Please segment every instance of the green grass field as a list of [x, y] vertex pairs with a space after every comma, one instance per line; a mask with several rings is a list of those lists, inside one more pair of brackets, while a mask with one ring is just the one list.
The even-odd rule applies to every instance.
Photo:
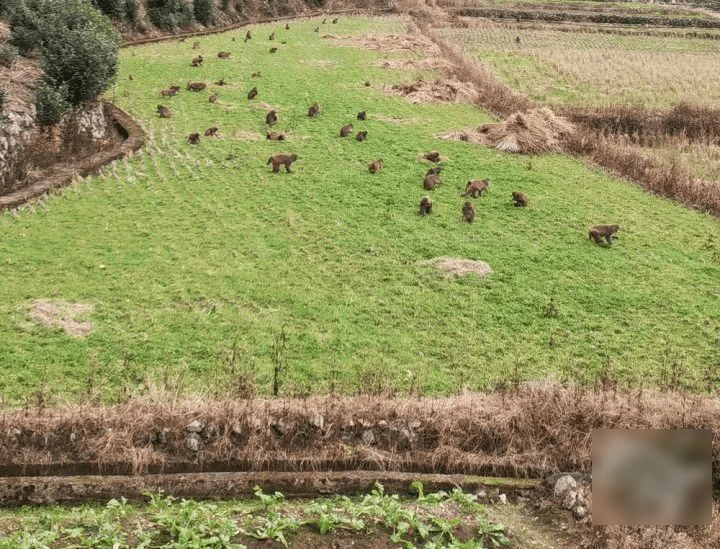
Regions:
[[[590, 382], [609, 369], [623, 380], [662, 385], [670, 372], [690, 388], [700, 389], [720, 360], [720, 250], [717, 221], [586, 167], [579, 160], [556, 154], [531, 157], [509, 155], [465, 143], [437, 140], [434, 133], [485, 123], [491, 117], [471, 105], [412, 105], [382, 89], [434, 73], [374, 68], [376, 60], [404, 56], [330, 44], [322, 32], [340, 35], [368, 32], [405, 32], [400, 18], [344, 18], [314, 34], [318, 21], [292, 21], [289, 32], [279, 25], [255, 26], [253, 39], [244, 44], [245, 29], [200, 38], [200, 50], [176, 41], [122, 50], [118, 85], [105, 95], [140, 121], [151, 139], [143, 155], [108, 166], [100, 176], [80, 181], [58, 196], [0, 216], [2, 283], [0, 290], [0, 395], [12, 406], [36, 399], [112, 401], [157, 386], [227, 396], [249, 380], [261, 394], [271, 391], [274, 350], [282, 363], [280, 394], [388, 389], [436, 394], [483, 389], [500, 380], [555, 377]], [[94, 331], [83, 340], [30, 322], [27, 308], [39, 298], [91, 304]], [[434, 148], [448, 157], [442, 187], [432, 193], [436, 211], [425, 219], [416, 214], [427, 164], [416, 161], [417, 154]], [[495, 271], [488, 279], [446, 277], [426, 261], [439, 256], [486, 260]], [[487, 177], [493, 181], [488, 196], [475, 200], [478, 216], [472, 226], [459, 219], [466, 180]], [[275, 129], [291, 131], [287, 142], [265, 141], [265, 110], [248, 106], [261, 101], [278, 109], [280, 120]], [[598, 247], [587, 239], [588, 226], [616, 222], [622, 229], [613, 248]], [[274, 152], [298, 152], [293, 174], [273, 174], [264, 162]], [[366, 142], [339, 138], [339, 127], [350, 122], [369, 132]], [[203, 138], [198, 147], [187, 144], [186, 135], [218, 125], [222, 139]], [[513, 208], [509, 195], [517, 189], [531, 197], [529, 209]], [[174, 83], [184, 88], [174, 99], [159, 100], [158, 91]], [[193, 94], [183, 87], [190, 79], [208, 82], [208, 90]], [[160, 102], [174, 109], [175, 117], [161, 120], [154, 112]], [[377, 157], [385, 159], [385, 169], [372, 176], [366, 166]], [[307, 118], [307, 107], [316, 100], [322, 108], [318, 119]], [[189, 67], [197, 52], [206, 56], [203, 68]], [[256, 84], [260, 95], [250, 103], [245, 95]], [[217, 59], [219, 50], [232, 51], [232, 60]], [[369, 113], [366, 123], [354, 119], [361, 109]], [[216, 105], [207, 101], [213, 91], [221, 97]], [[222, 76], [230, 86], [213, 86]], [[279, 40], [266, 40], [273, 29]]]

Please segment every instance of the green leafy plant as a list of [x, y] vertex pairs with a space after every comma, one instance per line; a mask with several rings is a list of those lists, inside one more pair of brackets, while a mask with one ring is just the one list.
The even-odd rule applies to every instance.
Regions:
[[52, 124], [58, 122], [66, 110], [70, 108], [70, 103], [68, 99], [68, 84], [64, 83], [58, 86], [51, 80], [45, 78], [38, 89], [36, 100], [37, 117], [41, 124]]
[[214, 24], [213, 4], [213, 0], [194, 0], [193, 3], [194, 16], [196, 20], [204, 25], [208, 26]]

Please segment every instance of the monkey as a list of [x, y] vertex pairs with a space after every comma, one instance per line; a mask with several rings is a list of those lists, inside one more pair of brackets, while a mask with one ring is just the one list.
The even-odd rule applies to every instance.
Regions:
[[268, 132], [267, 135], [267, 139], [270, 140], [282, 141], [285, 140], [285, 135], [281, 133], [277, 132]]
[[430, 174], [425, 177], [423, 184], [423, 187], [427, 190], [433, 190], [437, 186], [442, 184], [439, 174]]
[[341, 137], [345, 137], [352, 133], [353, 129], [353, 128], [352, 124], [348, 124], [350, 125], [343, 126], [340, 131], [340, 135]]
[[246, 41], [251, 39], [251, 33], [249, 29], [246, 34]]
[[253, 72], [251, 75], [251, 77], [255, 78], [256, 77], [262, 77], [262, 75], [260, 71], [256, 71], [258, 72]]
[[285, 165], [287, 173], [292, 173], [290, 167], [294, 161], [298, 159], [297, 154], [287, 154], [279, 153], [271, 156], [268, 160], [266, 164], [271, 164], [272, 162], [273, 170], [272, 168], [273, 173], [278, 173], [281, 165]]
[[234, 37], [233, 36], [232, 41], [235, 41], [237, 39]]
[[367, 139], [367, 131], [361, 131], [356, 134], [356, 138], [359, 142], [363, 141]]
[[589, 239], [594, 240], [596, 244], [602, 243], [602, 237], [605, 237], [608, 246], [612, 246], [612, 241], [615, 234], [619, 229], [619, 225], [598, 225], [589, 229]]
[[521, 192], [513, 191], [512, 195], [515, 207], [526, 207], [528, 200], [525, 194]]
[[273, 47], [269, 49], [269, 53], [276, 53], [278, 49], [277, 47]]
[[326, 20], [325, 17], [322, 21], [322, 24], [326, 24]]
[[[197, 41], [193, 43], [192, 49], [198, 49], [200, 47], [200, 43], [201, 42]], [[180, 40], [182, 41], [186, 40], [184, 39]]]
[[384, 161], [382, 159], [378, 159], [370, 164], [369, 167], [369, 172], [373, 174], [382, 169], [384, 165]]
[[472, 223], [475, 217], [475, 210], [474, 205], [470, 202], [465, 202], [462, 211], [463, 217], [468, 223]]
[[419, 211], [420, 215], [427, 215], [431, 213], [433, 204], [432, 199], [428, 196], [426, 196], [421, 199], [419, 207]]
[[218, 95], [216, 94], [212, 94], [209, 98], [209, 102], [212, 103], [216, 103], [219, 99]]
[[206, 84], [203, 82], [188, 82], [187, 87], [188, 91], [194, 91], [198, 92], [203, 90], [206, 88]]
[[285, 28], [287, 30], [291, 29], [290, 28], [289, 23], [286, 23]]
[[490, 179], [486, 179], [484, 180], [478, 180], [468, 181], [466, 187], [465, 192], [460, 196], [471, 196], [474, 198], [481, 196], [486, 192], [490, 185]]
[[425, 154], [425, 158], [430, 161], [433, 162], [438, 162], [440, 159], [440, 153], [435, 151], [436, 152], [430, 152]]
[[521, 40], [519, 36], [517, 36], [515, 40], [516, 44], [520, 44], [521, 42]]
[[191, 66], [195, 67], [202, 66], [203, 60], [203, 59], [202, 55], [198, 55], [197, 57], [192, 60]]
[[443, 168], [442, 166], [433, 166], [435, 167], [429, 169], [426, 174], [427, 175], [440, 174]]
[[206, 129], [204, 133], [205, 136], [212, 137], [217, 137], [217, 133], [218, 129], [217, 127], [211, 127], [207, 129]]
[[214, 83], [219, 86], [224, 86], [228, 84], [228, 82], [223, 78], [222, 78], [218, 81]]
[[226, 51], [222, 51], [218, 53], [218, 58], [223, 59], [227, 59], [231, 56], [230, 52]]
[[134, 79], [132, 75], [131, 74], [128, 76], [128, 80], [130, 81], [133, 81]]
[[175, 90], [177, 93], [180, 89], [180, 86], [176, 85], [172, 85], [174, 86], [171, 86], [167, 89]]
[[334, 18], [336, 19], [333, 19], [332, 24], [337, 24], [338, 20], [338, 18]]
[[315, 27], [317, 28], [314, 30], [314, 32], [319, 33], [319, 29], [320, 31], [319, 27]]
[[163, 97], [172, 97], [179, 91], [173, 88], [168, 88], [160, 91], [160, 95]]
[[319, 104], [315, 103], [309, 107], [308, 113], [308, 117], [315, 117], [318, 115], [319, 111]]
[[364, 85], [367, 87], [370, 87], [371, 85], [370, 81], [366, 81]]
[[271, 110], [266, 116], [266, 123], [271, 127], [276, 124], [278, 119], [277, 114], [275, 110]]
[[258, 95], [258, 92], [256, 87], [254, 87], [249, 91], [248, 96], [248, 100], [250, 100], [254, 98]]
[[162, 105], [158, 105], [157, 108], [158, 115], [162, 118], [170, 118], [173, 114], [172, 110]]
[[269, 39], [270, 41], [275, 40], [275, 32], [272, 32], [269, 37]]
[[200, 134], [197, 132], [193, 133], [191, 133], [188, 137], [188, 142], [191, 144], [195, 145], [199, 143], [200, 139]]
[[184, 36], [183, 38], [179, 39], [179, 42], [183, 43], [184, 41], [185, 43], [186, 39]]
[[362, 111], [357, 114], [357, 119], [360, 120], [366, 120], [366, 111]]

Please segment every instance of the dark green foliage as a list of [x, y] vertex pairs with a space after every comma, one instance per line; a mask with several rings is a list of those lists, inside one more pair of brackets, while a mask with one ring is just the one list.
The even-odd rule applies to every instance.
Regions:
[[124, 8], [125, 20], [129, 23], [135, 22], [137, 15], [138, 9], [138, 5], [136, 0], [125, 0]]
[[123, 0], [92, 0], [93, 5], [99, 9], [102, 13], [113, 19], [120, 19], [124, 16], [124, 11]]
[[222, 0], [221, 5], [221, 9], [222, 11], [227, 12], [227, 11], [229, 7], [229, 0]]
[[195, 20], [207, 26], [214, 24], [213, 7], [213, 0], [194, 0], [193, 4]]
[[17, 47], [13, 46], [8, 46], [0, 48], [0, 65], [9, 66], [17, 56], [19, 52]]
[[148, 6], [149, 16], [153, 24], [160, 29], [169, 29], [175, 27], [180, 27], [189, 24], [193, 18], [193, 13], [189, 6], [182, 0], [148, 0]]
[[38, 90], [37, 99], [37, 116], [41, 124], [51, 124], [57, 122], [65, 111], [71, 107], [68, 101], [68, 84], [64, 83], [59, 86], [46, 77]]
[[17, 7], [21, 4], [21, 0], [0, 0], [0, 16], [7, 16], [12, 14]]
[[40, 19], [38, 15], [41, 11], [42, 0], [28, 0], [20, 4], [13, 10], [10, 18], [11, 34], [11, 38], [10, 43], [18, 48], [21, 55], [26, 55], [36, 47], [40, 41]]
[[5, 96], [5, 92], [1, 87], [0, 89], [0, 111], [2, 111], [2, 109], [4, 102]]

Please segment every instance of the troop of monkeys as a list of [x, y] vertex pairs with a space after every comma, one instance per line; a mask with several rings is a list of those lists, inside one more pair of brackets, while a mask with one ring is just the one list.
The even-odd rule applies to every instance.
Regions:
[[[589, 239], [600, 245], [604, 238], [607, 246], [611, 246], [616, 233], [619, 229], [619, 225], [597, 225], [589, 229]], [[279, 173], [281, 165], [285, 167], [287, 173], [292, 173], [291, 166], [298, 158], [298, 154], [275, 153], [267, 161], [267, 165], [272, 164], [272, 173]], [[484, 196], [490, 186], [490, 179], [468, 180], [465, 190], [460, 196], [476, 198]], [[428, 170], [423, 181], [424, 190], [432, 190], [442, 184], [440, 176], [443, 167], [439, 165]], [[469, 223], [474, 221], [476, 214], [474, 204], [467, 200], [462, 207], [462, 219]], [[433, 201], [429, 196], [424, 196], [419, 203], [419, 214], [425, 216], [432, 213]], [[528, 198], [523, 192], [512, 191], [512, 202], [517, 207], [528, 207]], [[276, 110], [270, 110], [266, 116], [266, 122], [269, 127], [274, 126], [279, 119]], [[381, 158], [370, 163], [369, 170], [372, 175], [383, 169], [384, 162]], [[205, 82], [188, 82], [187, 87], [189, 91], [203, 91], [206, 87]], [[162, 97], [172, 97], [179, 92], [180, 86], [172, 86], [160, 92]], [[168, 108], [158, 104], [157, 110], [159, 117], [168, 118], [174, 113]], [[354, 129], [351, 123], [340, 128], [340, 137], [344, 138], [352, 134]], [[286, 136], [282, 133], [271, 131], [266, 134], [269, 140], [283, 141]], [[431, 162], [439, 162], [441, 158], [439, 152], [429, 152], [424, 155], [425, 159]], [[308, 110], [308, 116], [312, 118], [318, 116], [320, 109], [318, 103], [313, 103]], [[196, 132], [188, 135], [188, 142], [194, 145], [200, 142], [200, 134]], [[203, 56], [199, 55], [190, 62], [193, 67], [202, 66]], [[212, 127], [205, 130], [205, 136], [215, 137], [219, 128]], [[367, 131], [358, 131], [355, 136], [357, 141], [364, 141], [367, 137]], [[254, 99], [259, 94], [256, 86], [248, 92], [248, 100]], [[230, 52], [222, 51], [217, 54], [220, 59], [229, 59]], [[366, 120], [366, 111], [361, 111], [357, 116], [357, 120]], [[218, 100], [217, 94], [213, 94], [208, 100], [213, 103]], [[253, 37], [248, 29], [245, 39], [246, 42]], [[269, 40], [275, 40], [275, 32], [269, 36]], [[259, 77], [261, 73], [255, 72], [251, 77]], [[199, 42], [194, 42], [193, 49], [199, 47]], [[275, 53], [278, 48], [271, 48], [269, 53]], [[225, 85], [225, 81], [222, 78], [218, 85]], [[337, 18], [331, 22], [337, 24]], [[289, 23], [284, 27], [289, 30]], [[320, 32], [318, 27], [314, 32]], [[519, 43], [519, 36], [515, 41]], [[325, 18], [322, 23], [326, 23]]]

